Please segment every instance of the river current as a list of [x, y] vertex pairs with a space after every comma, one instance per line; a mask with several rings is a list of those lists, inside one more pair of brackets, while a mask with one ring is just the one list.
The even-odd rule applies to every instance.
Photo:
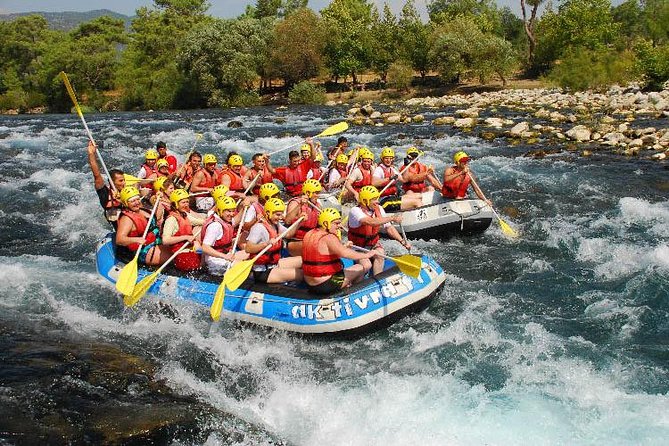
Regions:
[[[167, 300], [177, 317], [155, 314], [155, 299], [147, 296], [136, 308], [124, 311], [113, 286], [97, 275], [94, 263], [95, 244], [107, 231], [86, 161], [86, 136], [77, 115], [2, 116], [0, 124], [0, 319], [18, 325], [49, 320], [51, 329], [119, 346], [156, 364], [157, 374], [176, 394], [187, 395], [243, 421], [234, 428], [238, 444], [274, 443], [278, 440], [294, 445], [515, 445], [666, 444], [669, 434], [669, 179], [667, 164], [597, 152], [586, 159], [566, 150], [537, 160], [521, 154], [546, 146], [542, 139], [533, 145], [510, 146], [505, 139], [486, 141], [472, 134], [428, 124], [435, 111], [426, 111], [426, 123], [400, 126], [353, 127], [345, 133], [351, 143], [370, 146], [377, 154], [387, 145], [402, 153], [414, 143], [425, 151], [425, 160], [441, 174], [456, 150], [467, 150], [483, 190], [521, 237], [509, 240], [495, 222], [483, 235], [446, 241], [414, 240], [415, 248], [439, 260], [447, 275], [445, 287], [425, 312], [406, 317], [388, 328], [355, 340], [316, 340], [247, 327], [240, 328], [224, 321], [212, 329], [206, 308], [185, 301]], [[218, 154], [235, 149], [248, 160], [253, 153], [283, 148], [344, 119], [346, 109], [338, 107], [292, 108], [281, 110], [269, 107], [219, 111], [94, 114], [85, 116], [94, 138], [105, 143], [101, 153], [109, 168], [118, 167], [136, 174], [145, 150], [161, 139], [181, 157], [190, 149], [198, 132], [204, 135], [196, 150]], [[205, 444], [226, 443], [231, 426], [209, 426]], [[0, 383], [0, 396], [22, 400], [6, 380]], [[325, 147], [334, 145], [336, 137], [322, 139]], [[242, 128], [229, 128], [228, 122], [241, 121]], [[273, 162], [285, 163], [285, 151]], [[389, 242], [389, 251], [402, 252]]]

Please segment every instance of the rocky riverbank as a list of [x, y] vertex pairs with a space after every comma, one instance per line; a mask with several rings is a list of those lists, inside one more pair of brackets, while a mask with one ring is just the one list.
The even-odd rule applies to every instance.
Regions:
[[[460, 131], [477, 132], [484, 139], [506, 138], [513, 144], [522, 141], [532, 144], [540, 140], [569, 142], [569, 149], [587, 156], [596, 150], [609, 150], [629, 156], [640, 156], [658, 160], [665, 160], [669, 155], [669, 84], [663, 91], [644, 93], [636, 86], [612, 87], [605, 93], [586, 92], [568, 93], [558, 89], [521, 89], [436, 97], [413, 98], [400, 103], [382, 105], [389, 110], [380, 113], [372, 104], [356, 105], [347, 111], [347, 120], [354, 125], [371, 125], [375, 126], [419, 123], [423, 123], [428, 112], [432, 115], [431, 124], [437, 126], [449, 126]], [[535, 156], [543, 156], [545, 149], [531, 152]], [[650, 121], [656, 125], [646, 125]]]

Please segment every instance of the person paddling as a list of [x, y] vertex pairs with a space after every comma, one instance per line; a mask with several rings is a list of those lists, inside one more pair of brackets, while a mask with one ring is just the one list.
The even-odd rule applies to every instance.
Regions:
[[345, 182], [344, 185], [346, 189], [355, 199], [355, 201], [359, 201], [359, 192], [363, 187], [372, 185], [372, 176], [374, 169], [374, 155], [368, 148], [361, 148], [359, 151], [359, 157], [361, 161], [357, 167], [353, 168]]
[[[403, 173], [405, 181], [402, 184], [402, 189], [406, 192], [416, 192], [414, 193], [430, 192], [441, 189], [442, 185], [434, 175], [434, 171], [432, 166], [427, 166], [418, 161], [412, 162], [422, 153], [415, 147], [411, 147], [407, 150], [404, 162], [405, 166], [410, 165]], [[426, 184], [426, 181], [431, 184]]]
[[[160, 265], [166, 261], [170, 256], [171, 252], [161, 245], [161, 240], [159, 236], [159, 231], [154, 218], [149, 223], [149, 213], [141, 209], [140, 193], [138, 189], [132, 186], [125, 186], [120, 193], [120, 199], [123, 209], [122, 214], [118, 222], [118, 229], [116, 233], [115, 241], [117, 246], [125, 247], [132, 252], [136, 252], [143, 243], [138, 259], [140, 263], [152, 266]], [[143, 237], [144, 231], [149, 224], [149, 231], [144, 239]]]
[[[176, 252], [186, 243], [193, 243], [193, 248], [197, 250], [200, 246], [199, 240], [194, 236], [193, 225], [189, 218], [190, 207], [189, 206], [189, 193], [183, 189], [175, 189], [170, 195], [170, 200], [172, 207], [168, 217], [166, 218], [163, 226], [162, 237], [163, 244], [169, 247], [172, 253]], [[192, 251], [186, 251], [179, 254], [176, 258], [174, 263], [177, 268], [182, 271], [191, 271], [200, 268], [200, 256]]]
[[360, 264], [356, 264], [344, 269], [341, 258], [346, 258], [356, 261], [360, 261], [369, 259], [380, 253], [374, 250], [364, 253], [355, 251], [343, 245], [339, 237], [341, 221], [341, 213], [333, 208], [326, 208], [321, 211], [318, 218], [318, 227], [311, 230], [305, 234], [302, 246], [302, 269], [305, 281], [312, 293], [323, 295], [327, 295], [338, 291], [362, 280], [365, 273], [364, 267]]
[[470, 159], [466, 152], [460, 151], [454, 154], [453, 160], [455, 164], [447, 168], [444, 173], [443, 185], [441, 192], [444, 198], [459, 200], [466, 199], [469, 186], [471, 185], [478, 198], [492, 206], [492, 202], [486, 198], [476, 182], [472, 183], [470, 175], [472, 175], [468, 164]]
[[[89, 140], [87, 150], [88, 156], [88, 160], [94, 179], [94, 187], [99, 199], [101, 206], [103, 207], [106, 220], [116, 229], [118, 220], [121, 214], [122, 206], [119, 198], [119, 193], [125, 186], [125, 179], [123, 171], [116, 169], [109, 170], [111, 184], [107, 183], [102, 176], [96, 158], [96, 152], [97, 148], [95, 144]], [[113, 185], [112, 189], [109, 185]]]
[[[203, 160], [204, 168], [197, 171], [195, 174], [191, 184], [190, 191], [192, 194], [203, 192], [211, 192], [214, 187], [220, 183], [220, 173], [217, 167], [217, 160], [216, 156], [210, 153], [204, 155]], [[214, 199], [210, 196], [196, 196], [196, 209], [203, 212], [209, 211], [214, 205]]]
[[381, 153], [381, 163], [374, 169], [372, 177], [372, 185], [381, 190], [380, 203], [383, 208], [388, 212], [397, 212], [401, 210], [405, 210], [414, 209], [422, 205], [422, 196], [409, 191], [400, 197], [399, 189], [400, 190], [398, 181], [403, 182], [405, 177], [394, 167], [395, 153], [391, 147], [385, 147]]
[[159, 155], [157, 151], [153, 149], [148, 149], [145, 154], [145, 160], [144, 164], [140, 168], [137, 177], [141, 179], [155, 179], [158, 175], [158, 171], [156, 165]]
[[319, 214], [318, 207], [318, 195], [322, 188], [321, 184], [315, 179], [307, 179], [302, 187], [303, 194], [288, 201], [285, 219], [285, 223], [289, 225], [293, 224], [300, 216], [306, 215], [306, 219], [302, 220], [296, 231], [294, 236], [290, 238], [286, 238], [287, 242], [287, 247], [290, 254], [296, 256], [302, 252], [302, 240], [307, 232], [317, 227]]
[[285, 166], [276, 167], [273, 177], [281, 182], [283, 185], [287, 194], [293, 197], [300, 196], [302, 185], [306, 179], [308, 167], [310, 163], [303, 161], [299, 152], [295, 151], [289, 151], [289, 164]]
[[252, 203], [248, 208], [243, 226], [244, 230], [247, 231], [256, 223], [264, 217], [264, 206], [267, 201], [273, 198], [278, 198], [280, 194], [280, 191], [277, 185], [273, 183], [265, 183], [259, 188], [258, 195], [258, 200]]
[[[382, 227], [391, 238], [397, 241], [408, 250], [412, 249], [410, 243], [403, 238], [391, 223], [401, 223], [402, 219], [401, 212], [392, 216], [388, 216], [379, 204], [380, 193], [375, 186], [365, 186], [359, 192], [359, 205], [352, 208], [349, 213], [348, 229], [348, 239], [355, 245], [367, 249], [375, 249], [381, 254], [386, 254], [380, 242], [379, 233]], [[360, 261], [366, 271], [373, 268], [373, 275], [383, 272], [384, 258], [376, 255], [373, 259], [373, 263], [367, 260]]]
[[226, 196], [222, 196], [216, 200], [215, 211], [204, 223], [202, 233], [202, 250], [205, 264], [211, 274], [222, 275], [228, 268], [234, 260], [244, 260], [248, 258], [249, 254], [242, 250], [237, 250], [233, 255], [232, 249], [242, 215], [241, 213], [236, 213], [237, 205], [233, 198]]
[[201, 163], [202, 161], [202, 156], [198, 151], [193, 151], [189, 156], [187, 161], [180, 169], [178, 176], [179, 181], [181, 186], [186, 190], [190, 190], [190, 186], [194, 176], [202, 167]]
[[269, 155], [260, 153], [256, 153], [252, 157], [253, 166], [245, 173], [243, 180], [244, 186], [246, 189], [260, 173], [260, 176], [252, 189], [253, 195], [258, 195], [260, 187], [264, 184], [272, 183], [273, 179], [274, 168], [271, 165]]
[[236, 199], [240, 199], [244, 197], [245, 188], [241, 171], [244, 163], [241, 155], [236, 154], [229, 157], [227, 164], [228, 168], [222, 171], [220, 184], [227, 186], [229, 190], [229, 195]]

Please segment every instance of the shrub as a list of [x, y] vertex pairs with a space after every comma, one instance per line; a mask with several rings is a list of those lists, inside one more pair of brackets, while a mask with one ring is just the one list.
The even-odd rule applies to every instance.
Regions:
[[566, 57], [554, 66], [547, 76], [548, 80], [562, 87], [573, 90], [602, 89], [614, 84], [623, 85], [634, 79], [633, 67], [634, 63], [634, 55], [626, 51], [620, 53], [614, 50], [605, 48], [595, 50], [579, 47], [566, 52]]
[[296, 104], [309, 104], [318, 105], [326, 103], [326, 96], [325, 89], [317, 86], [308, 81], [302, 81], [294, 86], [289, 92], [288, 96], [291, 103]]
[[0, 110], [5, 110], [16, 109], [20, 111], [24, 111], [27, 105], [26, 100], [27, 100], [26, 93], [21, 90], [10, 90], [0, 96]]
[[413, 70], [411, 67], [400, 62], [395, 62], [390, 65], [387, 75], [387, 86], [395, 89], [399, 91], [408, 91], [413, 78]]
[[669, 80], [669, 44], [662, 45], [653, 47], [650, 42], [644, 40], [636, 43], [634, 49], [637, 59], [635, 66], [635, 70], [643, 79], [648, 89], [655, 90], [661, 90], [665, 82]]

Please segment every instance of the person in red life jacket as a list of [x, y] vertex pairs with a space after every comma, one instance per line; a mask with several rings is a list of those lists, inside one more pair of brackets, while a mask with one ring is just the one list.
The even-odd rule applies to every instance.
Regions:
[[343, 245], [339, 237], [341, 221], [341, 215], [339, 211], [333, 208], [325, 208], [320, 213], [318, 219], [318, 226], [305, 234], [302, 246], [302, 269], [305, 281], [312, 293], [323, 295], [329, 295], [360, 281], [364, 278], [365, 270], [361, 264], [356, 264], [344, 269], [340, 258], [346, 258], [356, 261], [368, 260], [380, 252], [374, 250], [364, 253], [355, 251]]
[[[368, 249], [375, 249], [382, 254], [386, 253], [380, 243], [380, 230], [384, 229], [388, 236], [397, 241], [409, 251], [411, 246], [399, 233], [391, 223], [401, 223], [402, 219], [401, 212], [392, 216], [388, 216], [379, 204], [379, 190], [373, 186], [366, 186], [361, 189], [359, 196], [359, 205], [352, 208], [349, 213], [348, 228], [348, 238], [354, 245]], [[378, 256], [373, 258], [373, 264], [368, 260], [360, 261], [367, 272], [371, 267], [374, 275], [383, 271], [384, 258]]]
[[125, 177], [122, 170], [116, 169], [109, 170], [110, 180], [113, 188], [105, 181], [101, 174], [96, 157], [96, 145], [90, 140], [87, 148], [88, 156], [88, 160], [94, 179], [94, 187], [99, 199], [99, 201], [104, 210], [105, 216], [108, 222], [116, 229], [118, 220], [121, 214], [122, 206], [117, 194], [126, 186]]
[[300, 217], [305, 215], [306, 219], [301, 222], [294, 236], [289, 239], [286, 238], [288, 252], [292, 255], [300, 255], [302, 251], [302, 241], [306, 233], [312, 229], [316, 228], [318, 224], [319, 207], [318, 206], [318, 195], [322, 190], [321, 183], [314, 179], [307, 179], [302, 187], [303, 195], [290, 199], [287, 204], [287, 209], [285, 218], [285, 222], [288, 226], [293, 223]]
[[327, 168], [322, 165], [323, 158], [322, 154], [318, 153], [313, 159], [311, 168], [307, 172], [307, 179], [314, 179], [318, 181], [322, 184], [327, 182]]
[[[273, 198], [267, 201], [264, 206], [265, 218], [259, 221], [251, 227], [246, 243], [245, 250], [252, 255], [258, 253], [268, 246], [272, 247], [253, 264], [253, 274], [256, 281], [262, 283], [280, 283], [290, 281], [301, 281], [303, 277], [301, 268], [302, 260], [300, 256], [280, 258], [283, 242], [278, 236], [288, 229], [280, 223], [284, 216], [286, 205], [281, 199]], [[286, 234], [289, 238], [295, 234], [294, 229]]]
[[174, 265], [181, 271], [191, 271], [200, 268], [200, 255], [192, 251], [200, 249], [199, 239], [194, 234], [193, 225], [189, 218], [190, 209], [189, 204], [189, 193], [183, 189], [175, 189], [170, 196], [170, 200], [172, 208], [163, 225], [162, 236], [163, 245], [168, 246], [173, 254], [187, 242], [192, 242], [191, 249], [180, 253], [175, 259]]
[[470, 160], [469, 156], [464, 151], [460, 151], [455, 154], [453, 158], [455, 165], [449, 167], [445, 170], [443, 184], [441, 192], [443, 197], [446, 198], [459, 200], [467, 198], [467, 192], [470, 185], [472, 186], [478, 198], [484, 201], [490, 205], [492, 205], [491, 201], [485, 198], [484, 194], [476, 184], [471, 183], [471, 173], [468, 164]]
[[211, 274], [222, 275], [231, 264], [233, 260], [244, 260], [248, 258], [249, 254], [243, 250], [243, 246], [238, 244], [234, 256], [231, 251], [237, 234], [236, 229], [239, 225], [241, 218], [241, 213], [236, 213], [237, 205], [234, 199], [228, 196], [224, 196], [216, 200], [215, 211], [212, 215], [208, 217], [203, 226], [202, 233], [202, 250], [205, 264]]
[[157, 151], [153, 149], [149, 149], [145, 154], [145, 163], [141, 167], [137, 175], [138, 178], [143, 179], [155, 179], [158, 175], [158, 173], [156, 165], [159, 155]]
[[266, 183], [259, 187], [258, 196], [258, 200], [252, 203], [247, 210], [243, 227], [244, 231], [249, 231], [252, 226], [261, 219], [264, 217], [264, 204], [269, 200], [273, 198], [279, 198], [280, 191], [277, 185], [273, 183]]
[[[405, 181], [402, 184], [402, 189], [406, 192], [422, 193], [423, 192], [431, 192], [435, 190], [441, 190], [442, 186], [441, 182], [434, 176], [434, 171], [432, 166], [427, 166], [417, 161], [411, 162], [420, 155], [420, 151], [415, 147], [410, 147], [407, 151], [404, 162], [405, 166], [411, 164], [408, 168], [404, 170], [403, 175]], [[431, 184], [426, 184], [426, 181]]]
[[356, 202], [359, 201], [359, 191], [365, 186], [372, 185], [372, 178], [374, 167], [374, 154], [368, 149], [362, 147], [359, 151], [359, 156], [360, 162], [357, 167], [353, 168], [345, 182], [344, 186], [355, 199]]
[[342, 153], [337, 156], [334, 167], [330, 169], [330, 170], [327, 176], [328, 180], [327, 186], [327, 190], [331, 190], [338, 189], [342, 187], [346, 179], [348, 172], [347, 170], [349, 159], [347, 155]]
[[228, 195], [236, 199], [244, 198], [245, 187], [243, 181], [243, 176], [241, 173], [241, 169], [243, 165], [243, 158], [239, 155], [233, 155], [228, 158], [228, 162], [227, 164], [228, 168], [222, 171], [220, 184], [227, 186], [230, 191]]
[[[139, 249], [140, 244], [145, 243], [142, 248], [138, 257], [138, 261], [144, 264], [152, 266], [163, 264], [171, 255], [170, 250], [162, 246], [159, 236], [159, 231], [154, 218], [150, 223], [149, 220], [150, 212], [141, 208], [140, 194], [138, 189], [132, 186], [126, 186], [120, 192], [119, 198], [122, 204], [123, 208], [122, 214], [118, 221], [118, 229], [116, 233], [115, 241], [117, 246], [124, 247], [134, 253]], [[142, 238], [147, 225], [150, 225], [146, 238]]]
[[304, 168], [300, 154], [296, 151], [290, 151], [289, 156], [289, 164], [286, 166], [281, 166], [276, 168], [273, 177], [279, 180], [283, 185], [287, 194], [292, 197], [299, 196], [301, 192], [302, 185], [306, 179], [306, 175], [307, 171]]
[[[194, 194], [202, 192], [211, 192], [214, 187], [220, 183], [220, 173], [216, 166], [217, 166], [217, 160], [215, 155], [211, 154], [205, 154], [203, 160], [204, 168], [197, 171], [195, 174], [191, 183], [190, 192]], [[214, 205], [214, 199], [210, 196], [200, 195], [196, 197], [196, 209], [205, 212], [209, 211]]]
[[177, 176], [181, 187], [187, 190], [190, 190], [190, 185], [196, 172], [202, 168], [202, 156], [198, 151], [193, 151], [189, 156], [187, 161], [179, 169]]
[[173, 182], [167, 177], [158, 177], [153, 183], [154, 195], [151, 196], [150, 205], [155, 204], [155, 200], [159, 200], [160, 202], [155, 214], [158, 227], [162, 227], [162, 224], [165, 218], [171, 209], [171, 203], [169, 197], [175, 188]]
[[159, 155], [159, 160], [162, 159], [166, 160], [168, 163], [169, 174], [173, 174], [177, 171], [178, 163], [177, 159], [174, 155], [169, 153], [167, 148], [165, 142], [159, 141], [156, 146], [156, 149]]
[[163, 159], [159, 159], [156, 163], [157, 174], [156, 178], [164, 177], [168, 177], [170, 175], [169, 168], [169, 164], [167, 160]]
[[329, 160], [336, 160], [337, 156], [341, 154], [346, 154], [346, 150], [348, 149], [348, 139], [344, 136], [340, 136], [337, 141], [336, 145], [328, 151], [327, 156]]
[[385, 147], [381, 153], [381, 162], [375, 169], [372, 176], [372, 185], [381, 191], [380, 203], [384, 210], [388, 212], [397, 212], [401, 210], [405, 210], [414, 209], [422, 205], [422, 196], [413, 192], [409, 192], [401, 196], [399, 192], [400, 188], [400, 182], [404, 180], [403, 176], [394, 166], [395, 154], [393, 148]]
[[253, 195], [258, 195], [259, 188], [264, 184], [272, 183], [273, 179], [274, 168], [271, 165], [269, 155], [260, 153], [253, 154], [252, 160], [253, 166], [248, 169], [243, 179], [244, 188], [246, 189], [249, 185], [256, 177], [259, 173], [260, 176], [252, 189]]

